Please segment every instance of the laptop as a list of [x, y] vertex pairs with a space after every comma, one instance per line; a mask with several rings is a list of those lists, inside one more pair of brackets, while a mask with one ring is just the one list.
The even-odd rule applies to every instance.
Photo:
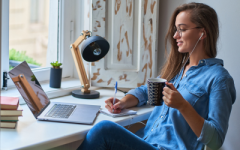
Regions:
[[8, 72], [16, 87], [22, 96], [29, 108], [32, 112], [35, 118], [39, 120], [46, 121], [67, 122], [72, 123], [89, 124], [93, 124], [94, 121], [99, 111], [100, 107], [101, 106], [95, 105], [90, 105], [70, 103], [55, 102], [51, 102], [42, 88], [40, 84], [28, 65], [25, 61], [20, 64]]

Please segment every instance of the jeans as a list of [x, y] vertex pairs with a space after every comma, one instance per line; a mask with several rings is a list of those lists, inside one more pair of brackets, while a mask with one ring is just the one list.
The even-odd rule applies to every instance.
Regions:
[[132, 133], [123, 127], [113, 122], [109, 121], [101, 121], [92, 128], [87, 134], [83, 142], [77, 150], [128, 150], [157, 150], [157, 148], [150, 144], [145, 141], [136, 135]]

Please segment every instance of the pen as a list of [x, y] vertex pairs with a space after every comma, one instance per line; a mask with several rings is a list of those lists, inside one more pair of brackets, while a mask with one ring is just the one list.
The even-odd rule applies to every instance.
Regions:
[[[113, 106], [115, 103], [116, 96], [117, 90], [117, 82], [116, 80], [115, 89], [113, 102]], [[114, 112], [114, 109], [111, 111]]]

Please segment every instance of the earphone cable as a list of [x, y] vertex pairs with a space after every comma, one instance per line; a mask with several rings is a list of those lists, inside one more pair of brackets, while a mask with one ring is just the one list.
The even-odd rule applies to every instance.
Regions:
[[[174, 86], [182, 70], [185, 66], [189, 59], [191, 55], [195, 49], [198, 43], [202, 37], [203, 36], [203, 32], [202, 34], [196, 43], [193, 49], [188, 58], [185, 62], [180, 71], [178, 74], [178, 75], [173, 84]], [[177, 86], [181, 80], [180, 80], [176, 86], [174, 87], [178, 87]]]

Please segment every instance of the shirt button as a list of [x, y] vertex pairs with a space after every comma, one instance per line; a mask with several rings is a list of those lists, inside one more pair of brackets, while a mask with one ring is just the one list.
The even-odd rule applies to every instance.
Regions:
[[153, 130], [154, 129], [150, 130], [153, 131]]
[[203, 63], [203, 61], [200, 62]]
[[163, 116], [160, 117], [163, 118]]
[[185, 74], [184, 76], [186, 77], [188, 75]]

